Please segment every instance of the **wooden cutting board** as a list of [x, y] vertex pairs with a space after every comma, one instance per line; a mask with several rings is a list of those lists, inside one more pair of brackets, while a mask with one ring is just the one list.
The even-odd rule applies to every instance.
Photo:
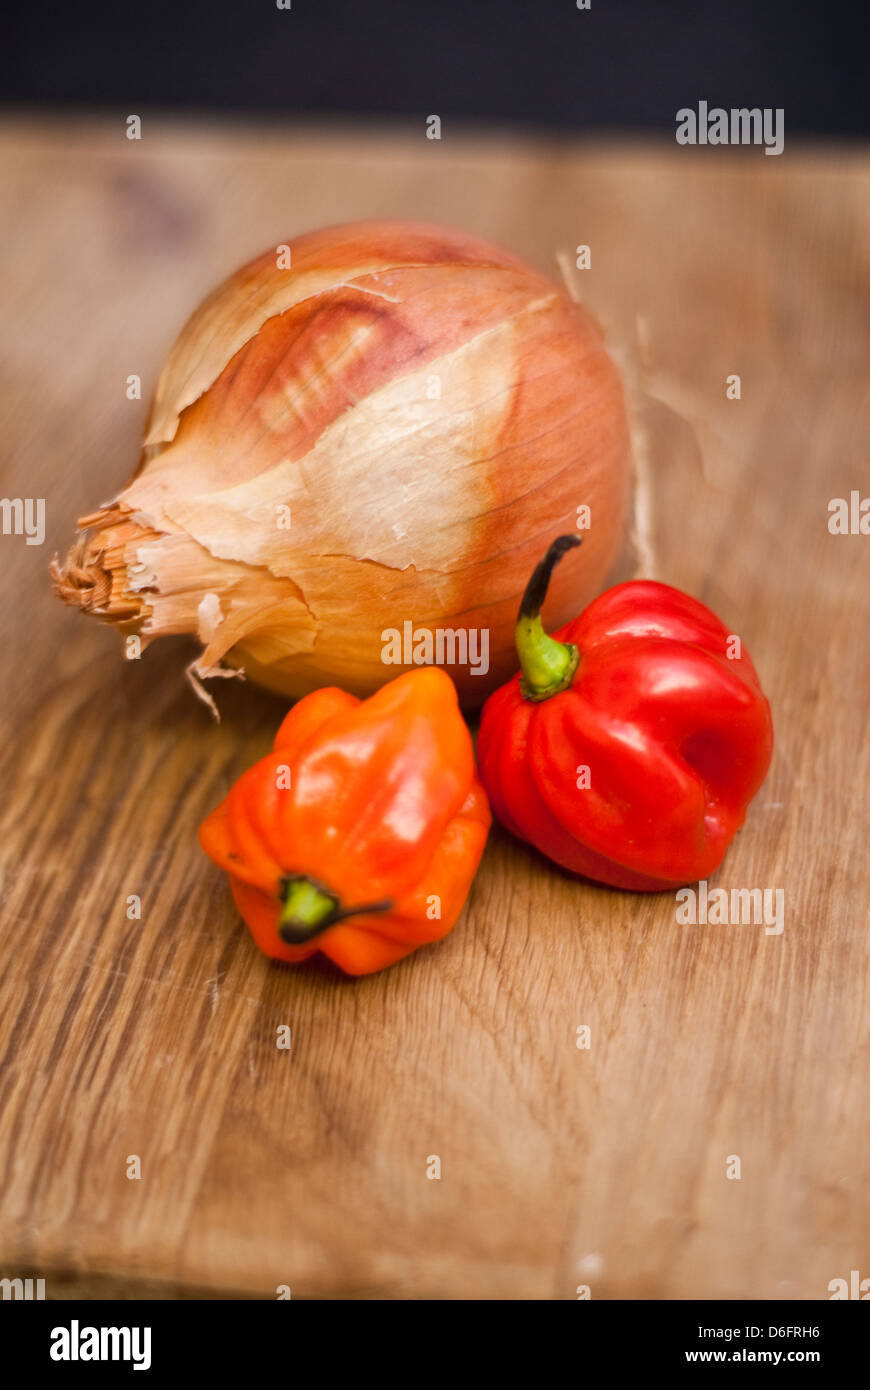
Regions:
[[[2, 536], [2, 1006], [0, 1275], [41, 1274], [51, 1295], [195, 1294], [313, 1297], [570, 1298], [722, 1296], [826, 1298], [830, 1279], [870, 1270], [868, 1131], [870, 537], [829, 534], [828, 501], [870, 491], [869, 313], [870, 167], [865, 154], [787, 147], [784, 155], [459, 136], [429, 143], [423, 129], [175, 127], [146, 119], [140, 143], [126, 140], [124, 122], [7, 118], [0, 129], [2, 336], [0, 351], [3, 495], [46, 498], [46, 544]], [[784, 889], [784, 929], [678, 925], [673, 895], [629, 895], [575, 881], [495, 831], [462, 920], [450, 938], [377, 977], [348, 982], [323, 969], [277, 969], [254, 951], [221, 877], [195, 846], [196, 826], [243, 768], [268, 748], [283, 706], [250, 686], [224, 682], [217, 727], [181, 677], [192, 650], [171, 640], [124, 664], [116, 637], [65, 609], [49, 594], [48, 559], [67, 548], [76, 516], [113, 497], [135, 463], [146, 404], [125, 399], [127, 375], [141, 374], [146, 401], [175, 332], [202, 294], [245, 258], [304, 229], [350, 218], [396, 214], [452, 222], [505, 243], [547, 271], [588, 243], [593, 266], [571, 274], [573, 288], [601, 318], [630, 379], [648, 492], [647, 567], [710, 604], [748, 645], [771, 699], [778, 741], [773, 769], [715, 884]], [[128, 895], [141, 896], [141, 922], [126, 919]], [[726, 377], [737, 373], [743, 396], [727, 400]], [[427, 1179], [428, 1156], [439, 1155], [442, 1179]], [[275, 1047], [283, 1024], [292, 1028], [291, 1051]]]

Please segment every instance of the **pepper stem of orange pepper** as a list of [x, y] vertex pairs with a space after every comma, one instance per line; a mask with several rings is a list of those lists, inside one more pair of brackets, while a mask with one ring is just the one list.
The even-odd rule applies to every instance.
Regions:
[[532, 701], [544, 701], [570, 686], [579, 662], [579, 651], [575, 645], [557, 642], [543, 630], [541, 612], [554, 568], [566, 551], [580, 545], [581, 537], [568, 533], [556, 539], [534, 571], [523, 595], [515, 631], [516, 646], [521, 670], [520, 687], [523, 698]]
[[282, 878], [280, 893], [282, 908], [278, 925], [278, 934], [284, 942], [291, 945], [303, 944], [328, 927], [348, 917], [365, 913], [388, 911], [394, 906], [390, 899], [343, 909], [338, 897], [317, 880], [305, 875], [293, 875]]

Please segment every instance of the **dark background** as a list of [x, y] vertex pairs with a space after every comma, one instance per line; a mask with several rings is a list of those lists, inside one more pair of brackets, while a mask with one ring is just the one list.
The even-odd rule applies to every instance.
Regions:
[[575, 0], [293, 0], [290, 11], [278, 11], [274, 0], [47, 0], [19, 0], [7, 8], [0, 40], [0, 103], [121, 107], [125, 113], [154, 109], [329, 115], [440, 115], [446, 130], [452, 118], [513, 122], [532, 127], [608, 130], [647, 129], [674, 132], [676, 110], [705, 98], [711, 105], [784, 107], [786, 134], [868, 135], [868, 18], [864, 0], [834, 0], [592, 0], [592, 10], [577, 11]]

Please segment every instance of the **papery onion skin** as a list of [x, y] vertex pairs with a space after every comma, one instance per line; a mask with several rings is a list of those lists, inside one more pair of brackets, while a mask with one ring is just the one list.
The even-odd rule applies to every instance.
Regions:
[[488, 629], [488, 671], [475, 674], [471, 663], [449, 667], [464, 707], [473, 708], [510, 675], [514, 664], [513, 630], [522, 586], [547, 536], [576, 527], [578, 507], [590, 507], [591, 520], [578, 561], [554, 577], [547, 618], [553, 628], [572, 618], [602, 586], [622, 540], [630, 480], [629, 436], [620, 378], [592, 319], [551, 281], [512, 255], [473, 236], [420, 222], [366, 222], [327, 229], [291, 239], [292, 269], [282, 269], [274, 247], [231, 277], [200, 306], [181, 333], [160, 376], [138, 472], [114, 503], [79, 521], [82, 532], [64, 564], [53, 569], [60, 597], [148, 641], [165, 633], [193, 632], [204, 644], [194, 672], [205, 677], [224, 665], [243, 668], [248, 678], [294, 699], [328, 683], [364, 697], [409, 667], [383, 661], [386, 630]]

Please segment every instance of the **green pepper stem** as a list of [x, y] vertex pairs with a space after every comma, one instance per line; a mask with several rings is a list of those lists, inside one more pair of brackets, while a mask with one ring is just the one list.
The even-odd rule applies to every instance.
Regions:
[[304, 944], [331, 925], [350, 916], [391, 910], [393, 902], [387, 899], [372, 903], [343, 908], [338, 897], [321, 883], [307, 875], [286, 875], [281, 879], [280, 894], [282, 907], [278, 925], [278, 934], [285, 943], [292, 945]]
[[515, 632], [516, 645], [521, 669], [520, 687], [523, 698], [532, 701], [543, 701], [570, 686], [579, 662], [579, 651], [575, 645], [557, 642], [544, 631], [541, 612], [554, 567], [568, 550], [581, 545], [581, 538], [571, 533], [556, 538], [534, 571], [525, 590], [519, 611]]

